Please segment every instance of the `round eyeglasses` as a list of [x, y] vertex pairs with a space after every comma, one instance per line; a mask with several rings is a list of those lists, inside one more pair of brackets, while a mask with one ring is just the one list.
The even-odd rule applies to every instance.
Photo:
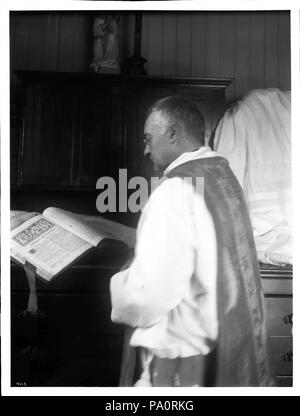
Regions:
[[144, 134], [143, 137], [143, 139], [142, 139], [145, 145], [148, 146], [150, 145], [152, 138], [152, 136], [148, 134]]

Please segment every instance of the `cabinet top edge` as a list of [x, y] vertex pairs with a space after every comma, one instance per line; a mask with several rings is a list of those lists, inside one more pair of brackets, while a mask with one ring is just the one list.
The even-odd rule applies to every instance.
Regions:
[[100, 74], [92, 73], [70, 72], [44, 71], [20, 70], [15, 70], [14, 73], [23, 81], [64, 81], [100, 81], [122, 83], [129, 82], [133, 84], [136, 83], [141, 83], [145, 84], [154, 82], [164, 84], [194, 84], [205, 87], [216, 88], [227, 88], [233, 80], [233, 78], [213, 77], [187, 77], [169, 76], [147, 75], [136, 75], [114, 74]]

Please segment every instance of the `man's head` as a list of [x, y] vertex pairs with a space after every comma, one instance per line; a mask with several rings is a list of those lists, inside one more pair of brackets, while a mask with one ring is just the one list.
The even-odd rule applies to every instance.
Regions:
[[174, 160], [183, 153], [192, 151], [204, 145], [204, 121], [203, 116], [194, 103], [184, 97], [178, 96], [170, 96], [159, 100], [151, 106], [146, 115], [146, 119], [144, 129], [144, 140], [146, 144], [144, 155], [149, 156], [156, 169], [162, 171]]

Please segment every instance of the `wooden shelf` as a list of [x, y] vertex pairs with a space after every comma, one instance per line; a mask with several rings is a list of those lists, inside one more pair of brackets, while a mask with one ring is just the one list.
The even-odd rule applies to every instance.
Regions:
[[216, 89], [228, 87], [233, 80], [233, 78], [220, 78], [212, 77], [208, 78], [196, 77], [159, 76], [138, 75], [112, 74], [100, 74], [85, 72], [86, 73], [74, 72], [39, 71], [16, 70], [15, 73], [22, 81], [49, 81], [53, 82], [70, 81], [83, 81], [85, 82], [90, 81], [94, 83], [101, 82], [112, 82], [117, 84], [124, 83], [134, 83], [146, 85], [161, 84], [167, 85], [170, 84], [175, 85], [179, 84], [188, 85], [196, 85], [208, 88], [214, 88]]

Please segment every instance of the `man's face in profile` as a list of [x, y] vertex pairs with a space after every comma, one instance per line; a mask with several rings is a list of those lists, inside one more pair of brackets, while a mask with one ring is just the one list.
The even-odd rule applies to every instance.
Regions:
[[144, 155], [149, 157], [153, 164], [154, 168], [157, 172], [163, 172], [170, 162], [171, 146], [168, 139], [168, 123], [166, 117], [164, 117], [160, 111], [153, 111], [146, 120], [144, 128], [144, 141], [146, 146], [145, 148]]

